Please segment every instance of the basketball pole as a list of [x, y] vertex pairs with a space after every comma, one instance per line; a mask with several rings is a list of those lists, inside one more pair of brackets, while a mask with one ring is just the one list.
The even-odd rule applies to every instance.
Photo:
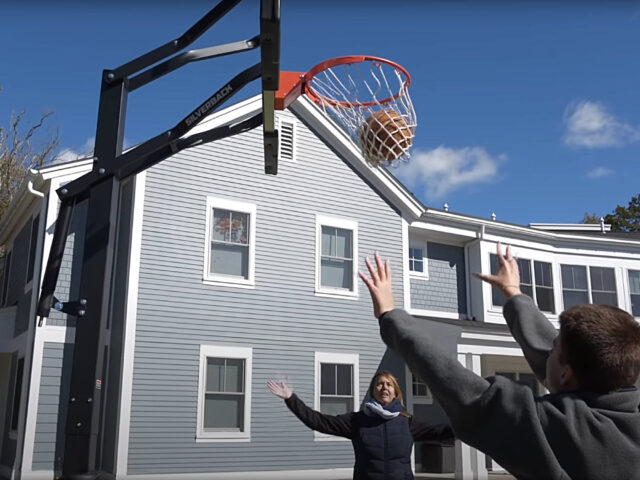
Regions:
[[[248, 40], [176, 54], [196, 40], [243, 0], [223, 0], [180, 37], [113, 70], [105, 70], [102, 74], [93, 170], [57, 190], [61, 205], [37, 307], [38, 324], [42, 326], [53, 306], [75, 320], [75, 337], [68, 402], [60, 405], [59, 423], [66, 416], [64, 442], [59, 434], [56, 443], [56, 456], [62, 453], [62, 480], [114, 479], [117, 472], [117, 429], [122, 377], [124, 319], [112, 314], [114, 291], [122, 286], [114, 284], [118, 234], [130, 234], [127, 225], [120, 225], [119, 212], [123, 181], [190, 146], [223, 138], [265, 125], [265, 170], [269, 173], [277, 173], [278, 134], [273, 121], [273, 93], [278, 90], [280, 43], [280, 0], [261, 0], [260, 17], [260, 34]], [[261, 47], [261, 62], [238, 74], [172, 128], [122, 154], [127, 98], [129, 93], [191, 62], [252, 50]], [[60, 303], [54, 294], [74, 210], [83, 201], [87, 201], [87, 219], [84, 228], [79, 298]], [[184, 138], [200, 121], [220, 107], [248, 83], [262, 76], [263, 88], [264, 111], [236, 125], [219, 127]]]

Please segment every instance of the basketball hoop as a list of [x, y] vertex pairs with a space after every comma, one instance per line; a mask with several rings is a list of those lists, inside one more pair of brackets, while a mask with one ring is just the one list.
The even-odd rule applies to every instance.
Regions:
[[322, 107], [326, 113], [339, 123], [361, 149], [365, 159], [373, 165], [395, 166], [409, 159], [417, 124], [416, 115], [409, 95], [410, 75], [403, 67], [389, 60], [371, 56], [344, 56], [325, 61], [312, 68], [303, 78], [303, 90], [311, 100]]

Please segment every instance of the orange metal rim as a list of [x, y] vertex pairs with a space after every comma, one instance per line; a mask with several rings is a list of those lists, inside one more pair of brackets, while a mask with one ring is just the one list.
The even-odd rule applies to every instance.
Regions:
[[[304, 75], [305, 91], [310, 98], [315, 102], [321, 104], [325, 103], [337, 108], [342, 108], [365, 107], [388, 103], [406, 94], [411, 81], [411, 77], [406, 69], [395, 62], [379, 57], [363, 55], [352, 55], [333, 58], [320, 63], [315, 66]], [[340, 65], [347, 65], [366, 62], [369, 61], [388, 65], [400, 71], [406, 77], [406, 81], [403, 86], [397, 94], [379, 101], [373, 102], [352, 102], [335, 100], [321, 95], [314, 91], [310, 83], [316, 75], [330, 68]]]

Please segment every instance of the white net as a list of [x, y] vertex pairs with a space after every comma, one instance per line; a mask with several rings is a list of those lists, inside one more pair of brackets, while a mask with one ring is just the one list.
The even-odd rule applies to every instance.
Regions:
[[361, 149], [365, 158], [373, 165], [394, 166], [409, 159], [417, 124], [416, 115], [408, 91], [409, 80], [404, 72], [395, 66], [380, 61], [368, 59], [354, 63], [345, 63], [327, 68], [316, 74], [308, 81], [308, 94], [333, 118], [348, 132], [352, 139]]

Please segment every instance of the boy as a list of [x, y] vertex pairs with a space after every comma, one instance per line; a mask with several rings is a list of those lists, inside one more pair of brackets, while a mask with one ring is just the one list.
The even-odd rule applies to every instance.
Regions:
[[376, 269], [366, 260], [371, 278], [359, 273], [372, 295], [374, 314], [378, 317], [383, 341], [404, 358], [410, 369], [425, 381], [449, 417], [457, 437], [489, 455], [512, 474], [521, 479], [552, 480], [627, 480], [640, 479], [640, 392], [633, 385], [640, 372], [640, 325], [627, 313], [614, 307], [599, 305], [582, 305], [573, 307], [561, 313], [559, 334], [530, 298], [521, 294], [518, 266], [508, 247], [503, 257], [499, 243], [497, 251], [500, 268], [496, 275], [475, 275], [501, 289], [507, 298], [503, 311], [507, 323], [533, 371], [551, 393], [537, 398], [528, 387], [499, 376], [483, 379], [461, 365], [456, 358], [441, 350], [436, 339], [429, 338], [421, 327], [421, 322], [400, 309], [394, 309], [389, 261], [383, 263], [376, 253]]

